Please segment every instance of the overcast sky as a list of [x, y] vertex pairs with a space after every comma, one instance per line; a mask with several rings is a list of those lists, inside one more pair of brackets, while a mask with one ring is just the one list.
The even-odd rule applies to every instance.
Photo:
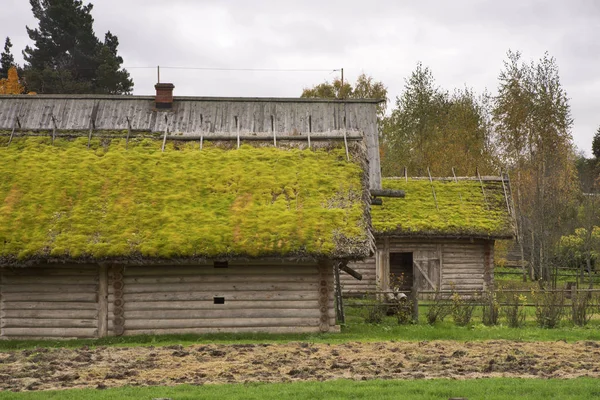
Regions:
[[[574, 120], [573, 136], [576, 146], [590, 155], [592, 135], [600, 125], [600, 0], [506, 0], [502, 1], [452, 0], [385, 1], [275, 0], [250, 1], [244, 0], [94, 0], [95, 34], [102, 39], [108, 29], [120, 39], [119, 52], [135, 83], [134, 94], [153, 94], [157, 69], [132, 68], [156, 66], [227, 68], [262, 68], [328, 70], [311, 72], [217, 71], [161, 69], [161, 81], [175, 83], [175, 95], [297, 97], [303, 88], [337, 77], [333, 69], [344, 68], [345, 77], [353, 81], [363, 71], [386, 84], [392, 103], [402, 91], [405, 79], [420, 61], [431, 69], [438, 85], [447, 90], [469, 86], [479, 93], [487, 88], [492, 93], [496, 93], [498, 76], [509, 49], [520, 51], [526, 60], [539, 59], [546, 50], [558, 61], [562, 83], [569, 96]], [[0, 15], [0, 36], [11, 36], [15, 58], [22, 63], [21, 51], [29, 42], [24, 26], [37, 27], [27, 0], [3, 0], [3, 11]]]

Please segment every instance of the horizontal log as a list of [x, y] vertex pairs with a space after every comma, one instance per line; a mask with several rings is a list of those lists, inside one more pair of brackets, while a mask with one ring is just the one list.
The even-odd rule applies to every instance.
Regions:
[[460, 262], [469, 263], [479, 263], [483, 262], [484, 258], [483, 255], [478, 255], [476, 256], [461, 256], [463, 257], [455, 256], [449, 256], [447, 257], [443, 256], [444, 263], [448, 262], [449, 263], [462, 263]]
[[40, 283], [38, 284], [4, 284], [0, 285], [0, 290], [3, 294], [23, 292], [38, 293], [87, 293], [97, 291], [97, 285], [56, 285]]
[[[131, 294], [125, 293], [123, 296], [125, 302], [156, 301], [175, 301], [200, 300], [213, 301], [213, 297], [225, 297], [225, 301], [232, 300], [269, 300], [273, 301], [286, 300], [314, 300], [318, 299], [319, 295], [317, 291], [290, 291], [280, 292], [258, 291], [235, 292], [225, 291], [206, 293], [198, 292], [183, 292], [171, 293], [167, 292], [157, 293], [141, 293]], [[113, 302], [112, 295], [109, 295], [109, 301]]]
[[[249, 301], [245, 300], [241, 301], [232, 300], [228, 299], [225, 304], [214, 304], [212, 299], [208, 301], [157, 301], [129, 302], [124, 304], [124, 308], [125, 312], [133, 311], [156, 310], [218, 310], [241, 309], [260, 309], [264, 310], [283, 309], [313, 309], [319, 306], [318, 299], [307, 301], [303, 300], [291, 301], [279, 301], [265, 300]], [[109, 303], [108, 309], [111, 313], [114, 307], [113, 303]]]
[[74, 268], [48, 268], [28, 267], [8, 269], [3, 269], [1, 273], [3, 277], [12, 276], [97, 276], [98, 273], [97, 266], [94, 268], [80, 268], [82, 267]]
[[288, 265], [283, 266], [279, 264], [271, 266], [259, 265], [235, 266], [230, 264], [228, 268], [214, 268], [212, 265], [208, 266], [163, 266], [125, 267], [125, 276], [167, 276], [188, 275], [219, 275], [242, 274], [252, 275], [261, 274], [294, 275], [311, 275], [319, 272], [315, 264], [302, 266]]
[[467, 290], [465, 291], [474, 290], [480, 290], [483, 286], [483, 282], [478, 282], [480, 283], [455, 283], [454, 285], [446, 284], [447, 283], [442, 284], [442, 290], [460, 290], [458, 291]]
[[60, 310], [47, 310], [43, 309], [33, 310], [13, 310], [3, 307], [3, 311], [0, 314], [1, 318], [29, 318], [52, 319], [93, 319], [97, 318], [98, 312], [97, 310], [72, 310], [68, 309]]
[[4, 301], [2, 304], [3, 309], [8, 310], [35, 310], [39, 309], [52, 310], [97, 310], [97, 304], [94, 302], [58, 302], [38, 301], [40, 302], [32, 301]]
[[21, 284], [33, 284], [56, 285], [81, 285], [93, 285], [98, 283], [98, 279], [97, 276], [66, 275], [62, 276], [44, 276], [12, 275], [2, 277], [2, 285]]
[[[176, 283], [154, 284], [127, 284], [124, 290], [126, 294], [145, 293], [159, 293], [166, 292], [189, 293], [206, 292], [210, 293], [217, 292], [243, 292], [250, 291], [254, 292], [267, 291], [318, 291], [319, 284], [316, 281], [312, 283], [305, 282], [301, 283], [262, 283], [258, 282], [250, 283]], [[108, 293], [112, 293], [111, 286]]]
[[[233, 141], [237, 140], [237, 136], [234, 133], [229, 135], [225, 134], [220, 135], [211, 133], [208, 133], [202, 137], [204, 141]], [[273, 136], [261, 135], [239, 135], [239, 141], [258, 141], [273, 142]], [[324, 141], [343, 140], [344, 136], [340, 134], [336, 135], [324, 135], [314, 134], [310, 136], [312, 141]], [[197, 135], [167, 135], [167, 140], [184, 141], [200, 141], [201, 136]], [[282, 134], [277, 136], [277, 141], [307, 141], [307, 135], [294, 135]], [[359, 133], [346, 133], [346, 140], [353, 141], [360, 141], [365, 138]], [[108, 136], [107, 137], [112, 138], [112, 136]]]
[[210, 275], [195, 275], [173, 276], [125, 276], [123, 280], [124, 284], [127, 285], [136, 283], [140, 284], [171, 283], [220, 283], [225, 282], [233, 284], [248, 282], [278, 282], [298, 283], [307, 282], [317, 282], [319, 278], [317, 274], [303, 275], [264, 275], [256, 274], [252, 275], [244, 274]]
[[371, 189], [370, 192], [371, 196], [376, 197], [402, 198], [406, 197], [405, 196], [405, 192], [404, 190], [382, 189]]
[[97, 302], [97, 293], [64, 293], [66, 292], [58, 293], [31, 293], [25, 292], [23, 293], [3, 293], [2, 296], [4, 301], [30, 301], [67, 302]]
[[[221, 319], [157, 319], [133, 320], [125, 319], [125, 330], [136, 329], [161, 329], [184, 328], [219, 327], [252, 327], [275, 326], [319, 326], [320, 322], [320, 318], [243, 318]], [[112, 320], [109, 318], [109, 329], [112, 329]]]
[[443, 279], [446, 280], [452, 281], [453, 280], [459, 280], [478, 279], [483, 279], [483, 273], [475, 274], [448, 274], [444, 273], [443, 275]]
[[348, 266], [343, 264], [339, 266], [340, 270], [348, 274], [354, 278], [358, 280], [362, 280], [362, 274], [361, 274]]
[[[305, 327], [299, 326], [263, 326], [261, 327], [243, 327], [213, 328], [187, 328], [147, 329], [127, 329], [124, 333], [125, 336], [141, 335], [159, 335], [182, 334], [199, 334], [222, 333], [251, 333], [255, 332], [274, 333], [315, 333], [320, 332], [320, 326], [309, 326]], [[339, 331], [339, 327], [330, 327], [331, 332]]]
[[40, 328], [32, 327], [24, 328], [21, 327], [17, 328], [2, 328], [2, 337], [19, 337], [52, 338], [82, 338], [97, 337], [97, 328]]
[[97, 327], [97, 319], [45, 319], [23, 318], [3, 318], [0, 323], [3, 328], [20, 327], [45, 328], [85, 328]]
[[461, 278], [451, 279], [445, 276], [443, 276], [443, 281], [446, 282], [450, 283], [450, 282], [454, 283], [458, 285], [463, 284], [482, 284], [483, 280], [483, 278], [472, 278], [474, 277], [468, 278]]
[[156, 319], [166, 320], [177, 319], [182, 320], [191, 319], [195, 320], [210, 319], [217, 319], [244, 318], [320, 318], [320, 311], [318, 306], [311, 309], [233, 309], [191, 310], [163, 310], [141, 311], [126, 311], [125, 316], [127, 321], [140, 320], [158, 320]]

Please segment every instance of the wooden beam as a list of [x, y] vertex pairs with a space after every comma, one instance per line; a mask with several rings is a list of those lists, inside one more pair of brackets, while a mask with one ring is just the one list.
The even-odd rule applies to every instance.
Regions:
[[341, 264], [339, 268], [351, 276], [358, 280], [362, 280], [362, 274], [347, 266], [347, 264]]
[[98, 337], [103, 337], [107, 336], [108, 330], [108, 270], [106, 265], [100, 265], [98, 270], [99, 274], [98, 297]]
[[400, 198], [404, 198], [405, 196], [405, 191], [401, 190], [383, 189], [370, 189], [370, 194], [375, 197], [385, 197]]
[[345, 324], [345, 314], [343, 305], [343, 301], [341, 285], [340, 276], [339, 272], [342, 265], [346, 264], [342, 262], [334, 264], [335, 291], [336, 305], [337, 319], [341, 324]]

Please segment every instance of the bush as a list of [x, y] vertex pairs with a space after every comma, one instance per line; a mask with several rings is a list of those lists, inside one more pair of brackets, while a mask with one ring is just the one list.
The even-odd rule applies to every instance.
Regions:
[[427, 315], [427, 320], [430, 325], [434, 324], [438, 321], [443, 321], [445, 317], [451, 313], [451, 308], [447, 301], [442, 298], [441, 294], [437, 291], [433, 299], [433, 301], [428, 308]]
[[508, 326], [514, 328], [518, 328], [522, 326], [525, 320], [526, 314], [525, 315], [524, 305], [527, 299], [525, 295], [515, 292], [511, 292], [503, 293], [501, 292], [503, 296], [505, 304], [501, 309], [502, 314], [504, 315], [507, 321]]
[[451, 303], [452, 301], [451, 312], [453, 317], [454, 323], [458, 326], [464, 326], [468, 325], [471, 321], [473, 312], [475, 308], [477, 301], [477, 296], [467, 296], [454, 292], [451, 296]]
[[499, 317], [499, 305], [496, 294], [493, 290], [489, 290], [484, 293], [482, 298], [483, 302], [482, 313], [483, 311], [483, 324], [489, 326], [497, 325]]
[[367, 306], [367, 314], [364, 319], [366, 323], [371, 324], [378, 324], [382, 322], [384, 317], [386, 314], [387, 306], [378, 301], [370, 305]]
[[585, 291], [578, 291], [572, 295], [571, 302], [571, 312], [572, 322], [576, 325], [581, 326], [585, 326], [590, 320], [595, 312], [596, 306], [596, 299], [593, 297], [591, 292]]
[[565, 292], [561, 290], [543, 290], [538, 292], [534, 291], [532, 293], [535, 304], [535, 315], [538, 326], [545, 328], [554, 328], [558, 326], [564, 314], [565, 297]]

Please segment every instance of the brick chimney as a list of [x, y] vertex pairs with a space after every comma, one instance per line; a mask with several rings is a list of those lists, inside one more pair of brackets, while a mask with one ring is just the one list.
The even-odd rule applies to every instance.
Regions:
[[156, 109], [168, 109], [172, 108], [173, 100], [173, 93], [174, 85], [171, 83], [157, 83], [155, 86], [156, 91], [155, 104]]

